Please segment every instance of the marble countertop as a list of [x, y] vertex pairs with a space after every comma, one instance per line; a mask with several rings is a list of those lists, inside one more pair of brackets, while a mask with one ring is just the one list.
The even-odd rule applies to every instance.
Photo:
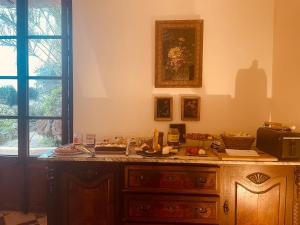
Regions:
[[221, 165], [276, 165], [281, 165], [300, 166], [300, 161], [281, 161], [259, 159], [247, 158], [246, 156], [245, 158], [232, 160], [233, 159], [223, 159], [218, 155], [207, 157], [185, 156], [156, 157], [147, 157], [135, 154], [130, 154], [128, 157], [124, 154], [98, 154], [94, 157], [88, 154], [83, 154], [63, 156], [54, 155], [53, 153], [49, 152], [49, 153], [41, 155], [38, 160], [53, 162], [65, 161], [77, 162], [110, 162], [133, 163], [157, 163], [192, 164], [198, 164]]

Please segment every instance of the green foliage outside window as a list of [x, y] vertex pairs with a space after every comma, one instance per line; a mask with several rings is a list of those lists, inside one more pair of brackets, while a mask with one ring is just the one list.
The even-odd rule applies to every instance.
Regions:
[[[54, 82], [47, 80], [36, 80], [34, 85], [28, 89], [29, 99], [29, 108], [30, 116], [61, 116], [61, 98], [62, 92], [60, 80]], [[61, 76], [61, 41], [49, 41], [45, 39], [38, 39], [34, 41], [29, 41], [28, 48], [29, 57], [33, 58], [41, 64], [35, 69], [35, 76], [42, 76], [46, 74], [50, 76]], [[29, 6], [29, 10], [28, 15], [29, 19], [28, 24], [28, 33], [36, 35], [61, 35], [61, 6], [58, 4], [37, 3], [38, 5]], [[0, 36], [11, 35], [16, 35], [16, 26], [17, 22], [16, 13], [16, 7], [14, 1], [8, 0], [0, 0]], [[0, 89], [0, 115], [16, 115], [17, 111], [17, 90], [12, 86], [2, 86]], [[0, 145], [7, 141], [11, 141], [17, 138], [16, 120], [4, 119], [0, 121]], [[47, 133], [34, 126], [30, 128], [30, 138], [33, 139], [35, 135], [44, 137], [38, 139], [41, 145], [54, 146], [59, 140], [58, 136], [48, 132]], [[16, 48], [15, 40], [11, 39], [0, 39], [0, 46], [12, 46]], [[48, 120], [52, 123], [55, 120]], [[40, 144], [36, 143], [37, 147]]]
[[[17, 93], [16, 89], [12, 86], [11, 85], [7, 85], [7, 86], [0, 87], [0, 104], [2, 104], [12, 106], [17, 105]], [[6, 114], [2, 114], [0, 115], [4, 115]]]

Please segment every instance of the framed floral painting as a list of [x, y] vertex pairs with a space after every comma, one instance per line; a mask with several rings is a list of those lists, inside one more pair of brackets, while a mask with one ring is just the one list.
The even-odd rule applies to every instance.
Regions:
[[184, 121], [199, 121], [200, 119], [200, 97], [194, 96], [182, 96], [181, 99], [181, 119]]
[[172, 120], [173, 114], [173, 98], [171, 97], [155, 97], [154, 100], [154, 120], [159, 121], [168, 121]]
[[202, 87], [202, 60], [203, 38], [203, 20], [175, 20], [173, 21], [156, 21], [155, 42], [155, 87]]

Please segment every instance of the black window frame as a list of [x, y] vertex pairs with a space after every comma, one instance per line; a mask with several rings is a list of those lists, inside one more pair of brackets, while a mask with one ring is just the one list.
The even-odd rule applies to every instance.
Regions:
[[[36, 155], [30, 155], [29, 136], [29, 121], [33, 119], [58, 119], [62, 121], [62, 144], [67, 144], [72, 141], [73, 133], [73, 61], [72, 38], [72, 0], [61, 0], [61, 35], [28, 35], [28, 0], [16, 0], [17, 22], [16, 35], [12, 36], [0, 36], [1, 39], [15, 39], [17, 43], [17, 76], [10, 76], [0, 75], [0, 80], [17, 80], [18, 115], [12, 116], [0, 116], [0, 119], [18, 119], [18, 155], [1, 155], [1, 157], [17, 157], [25, 159], [29, 157], [36, 157]], [[28, 56], [28, 42], [33, 39], [57, 39], [61, 40], [62, 46], [62, 75], [57, 77], [51, 76], [29, 76], [28, 65], [29, 65]], [[61, 80], [62, 84], [62, 111], [60, 117], [46, 116], [29, 116], [29, 80], [39, 80], [37, 79], [50, 80]]]

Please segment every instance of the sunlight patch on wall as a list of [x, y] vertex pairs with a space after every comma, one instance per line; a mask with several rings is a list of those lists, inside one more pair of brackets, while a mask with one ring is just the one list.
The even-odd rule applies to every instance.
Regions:
[[[74, 33], [77, 35], [74, 35], [74, 46], [76, 46], [74, 49], [74, 83], [76, 88], [74, 88], [74, 94], [80, 96], [84, 98], [107, 98], [107, 93], [102, 77], [103, 73], [101, 70], [101, 65], [99, 57], [97, 54], [97, 47], [95, 47], [95, 44], [91, 30], [91, 26], [89, 23], [87, 16], [76, 16], [79, 9], [75, 8], [74, 13], [74, 24], [77, 24], [74, 28]], [[80, 13], [87, 13], [86, 11], [80, 11]]]

